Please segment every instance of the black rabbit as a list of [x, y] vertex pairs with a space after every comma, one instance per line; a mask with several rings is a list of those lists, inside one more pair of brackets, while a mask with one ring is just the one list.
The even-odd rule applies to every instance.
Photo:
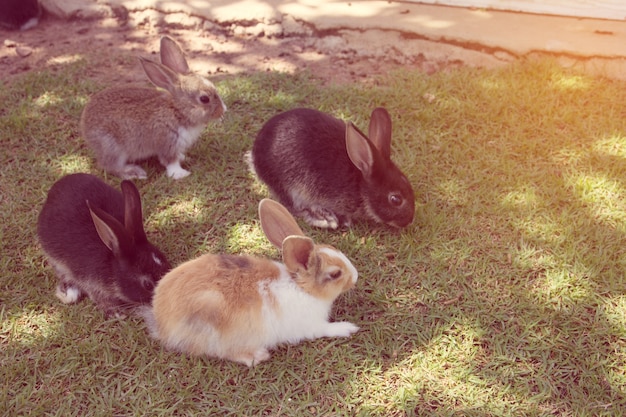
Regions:
[[156, 282], [172, 268], [163, 253], [149, 242], [144, 231], [140, 195], [132, 181], [123, 181], [121, 185], [122, 193], [90, 174], [71, 174], [62, 178], [51, 187], [38, 219], [37, 232], [40, 243], [59, 279], [56, 295], [64, 303], [76, 302], [86, 295], [108, 316], [119, 315], [127, 307], [150, 302]]
[[390, 159], [391, 147], [391, 119], [385, 108], [375, 108], [371, 115], [368, 138], [350, 122], [345, 122], [325, 113], [313, 109], [299, 108], [278, 114], [269, 120], [258, 133], [251, 152], [247, 156], [251, 168], [286, 208], [295, 216], [302, 217], [309, 225], [334, 229], [340, 226], [349, 226], [356, 220], [368, 220], [401, 228], [412, 223], [415, 209], [414, 192], [407, 178]]

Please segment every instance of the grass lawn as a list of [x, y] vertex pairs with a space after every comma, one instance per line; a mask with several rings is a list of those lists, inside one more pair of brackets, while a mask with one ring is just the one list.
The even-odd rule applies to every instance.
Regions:
[[87, 62], [80, 61], [21, 76], [0, 89], [0, 276], [0, 416], [34, 415], [89, 416], [133, 415], [332, 416], [619, 416], [626, 412], [626, 83], [578, 75], [546, 61], [520, 62], [499, 70], [456, 69], [428, 76], [408, 69], [362, 84], [330, 86], [307, 74], [291, 75], [272, 72], [224, 77], [216, 83], [230, 109], [222, 122], [210, 125], [184, 162], [192, 175], [180, 181], [169, 180], [156, 160], [145, 163], [150, 179], [136, 182], [143, 196], [147, 233], [175, 265], [206, 252], [251, 253], [279, 259], [277, 251], [263, 238], [256, 214], [257, 203], [268, 191], [249, 174], [243, 159], [261, 125], [275, 113], [298, 106], [314, 107], [353, 121], [363, 129], [374, 106], [386, 106], [394, 122], [393, 158], [408, 176], [416, 191], [417, 209], [414, 223], [400, 232], [381, 227], [371, 231], [363, 225], [337, 232], [302, 228], [317, 241], [335, 245], [351, 259], [361, 275], [356, 287], [337, 301], [332, 317], [357, 323], [362, 329], [350, 339], [324, 339], [276, 349], [271, 360], [254, 368], [208, 358], [194, 358], [167, 351], [149, 337], [140, 318], [106, 320], [88, 299], [76, 305], [62, 305], [53, 294], [57, 280], [45, 261], [34, 236], [37, 215], [50, 186], [63, 175], [74, 172], [93, 172], [117, 187], [120, 181], [99, 171], [78, 133], [78, 119], [88, 96], [105, 87], [84, 79]]

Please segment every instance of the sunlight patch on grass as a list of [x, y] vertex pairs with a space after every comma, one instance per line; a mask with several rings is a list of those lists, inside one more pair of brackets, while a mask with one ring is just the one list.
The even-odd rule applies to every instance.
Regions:
[[596, 219], [611, 225], [622, 222], [626, 219], [626, 213], [622, 196], [626, 195], [626, 191], [622, 186], [619, 181], [609, 178], [603, 174], [580, 173], [578, 176], [573, 177], [570, 181], [573, 186], [574, 195], [582, 202], [588, 206]]
[[453, 265], [454, 264], [460, 263], [464, 260], [468, 259], [472, 256], [473, 248], [464, 244], [462, 241], [449, 241], [447, 242], [438, 242], [437, 246], [433, 245], [430, 249], [429, 254], [431, 258], [445, 264]]
[[85, 172], [89, 172], [92, 165], [91, 158], [83, 155], [75, 154], [66, 154], [58, 157], [53, 163], [53, 165], [57, 166], [64, 175], [75, 173]]
[[570, 270], [567, 268], [557, 268], [546, 271], [542, 278], [535, 281], [534, 291], [543, 302], [557, 311], [572, 311], [573, 307], [578, 303], [588, 299], [593, 296], [594, 288], [593, 281], [589, 279], [589, 276], [581, 271]]
[[432, 340], [424, 350], [416, 351], [384, 370], [374, 367], [361, 374], [354, 383], [358, 386], [370, 387], [363, 401], [363, 410], [375, 411], [379, 413], [385, 411], [392, 415], [418, 407], [424, 407], [432, 401], [436, 409], [442, 406], [447, 410], [460, 409], [497, 402], [497, 396], [506, 396], [507, 387], [498, 388], [476, 369], [481, 362], [488, 360], [487, 354], [481, 346], [481, 341], [485, 331], [474, 323], [461, 319], [459, 323], [455, 323], [445, 334]]
[[47, 65], [51, 65], [68, 64], [77, 63], [81, 62], [84, 58], [80, 55], [76, 54], [72, 55], [62, 55], [53, 57], [47, 61]]
[[466, 205], [469, 198], [468, 189], [467, 185], [463, 183], [460, 179], [454, 179], [452, 178], [445, 181], [440, 182], [437, 188], [441, 196], [449, 205], [454, 206], [460, 207]]
[[480, 80], [479, 83], [480, 87], [487, 91], [495, 91], [500, 90], [506, 87], [506, 83], [502, 80], [498, 78], [494, 77], [484, 77], [486, 78]]
[[572, 166], [574, 167], [582, 161], [583, 161], [587, 154], [587, 152], [577, 148], [571, 148], [565, 147], [563, 148], [554, 150], [554, 151], [551, 155], [551, 159], [555, 164], [563, 166]]
[[535, 187], [529, 186], [523, 186], [516, 190], [506, 193], [503, 197], [501, 202], [504, 207], [509, 208], [534, 208], [538, 205], [540, 200], [537, 194]]
[[155, 220], [161, 219], [178, 218], [196, 218], [201, 216], [205, 210], [204, 205], [200, 198], [193, 197], [187, 199], [181, 200], [173, 203], [166, 207], [161, 208], [153, 213], [152, 216]]
[[230, 253], [236, 254], [239, 253], [250, 253], [259, 252], [262, 247], [268, 245], [268, 241], [259, 226], [243, 223], [238, 223], [230, 228], [227, 239], [227, 244]]
[[602, 306], [603, 308], [604, 314], [611, 323], [615, 327], [622, 331], [626, 328], [626, 295], [620, 295], [618, 296], [610, 297], [606, 299]]
[[5, 313], [0, 314], [2, 325], [2, 329], [1, 333], [6, 336], [14, 342], [18, 342], [22, 345], [29, 345], [38, 343], [41, 339], [45, 339], [55, 335], [61, 327], [60, 318], [60, 314], [48, 311], [44, 312], [40, 312], [29, 310], [9, 317], [5, 317]]
[[511, 256], [511, 262], [516, 266], [523, 270], [530, 271], [544, 271], [547, 269], [554, 268], [558, 263], [556, 257], [533, 244], [522, 240], [514, 250]]
[[593, 145], [593, 150], [603, 154], [608, 155], [624, 158], [626, 158], [626, 137], [616, 133], [616, 134], [606, 137], [596, 141]]
[[297, 102], [297, 96], [294, 95], [282, 90], [280, 90], [274, 93], [271, 97], [269, 97], [267, 101], [269, 105], [281, 107], [290, 105], [292, 103]]
[[60, 96], [51, 92], [46, 91], [38, 97], [34, 99], [33, 104], [34, 104], [42, 108], [44, 108], [51, 105], [55, 105], [61, 103], [64, 99]]
[[582, 75], [572, 74], [568, 74], [561, 72], [557, 73], [554, 73], [552, 79], [552, 85], [558, 89], [567, 90], [582, 90], [587, 89], [591, 87], [591, 78]]

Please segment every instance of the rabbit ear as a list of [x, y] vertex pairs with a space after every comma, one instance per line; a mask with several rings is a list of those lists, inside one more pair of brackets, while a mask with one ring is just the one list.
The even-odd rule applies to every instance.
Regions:
[[125, 227], [127, 231], [133, 238], [136, 243], [144, 243], [148, 241], [144, 230], [143, 224], [142, 207], [140, 195], [138, 190], [133, 182], [125, 179], [121, 184], [121, 188], [124, 196], [124, 217]]
[[161, 63], [179, 74], [188, 74], [190, 70], [181, 48], [173, 39], [167, 36], [162, 36], [160, 43], [160, 51]]
[[370, 141], [350, 122], [346, 122], [346, 146], [348, 155], [353, 164], [361, 171], [364, 177], [368, 178], [371, 174], [374, 161], [374, 157]]
[[273, 200], [265, 198], [259, 204], [259, 215], [262, 229], [270, 242], [280, 250], [283, 246], [283, 241], [289, 236], [297, 235], [298, 236], [304, 236], [303, 232], [298, 225], [296, 221], [286, 208], [279, 203]]
[[282, 251], [283, 261], [288, 270], [293, 273], [308, 270], [310, 266], [310, 259], [315, 247], [314, 242], [310, 238], [303, 236], [289, 236], [284, 241]]
[[118, 258], [127, 253], [129, 253], [132, 244], [126, 230], [122, 224], [112, 216], [104, 211], [96, 207], [92, 207], [88, 200], [86, 202], [88, 207], [96, 230], [101, 240], [113, 253], [116, 258]]
[[380, 107], [374, 109], [371, 115], [369, 127], [369, 139], [380, 152], [385, 159], [390, 159], [391, 149], [392, 123], [389, 113], [384, 108]]
[[177, 73], [165, 66], [144, 58], [139, 57], [140, 61], [144, 71], [152, 83], [171, 92], [174, 90], [178, 78]]

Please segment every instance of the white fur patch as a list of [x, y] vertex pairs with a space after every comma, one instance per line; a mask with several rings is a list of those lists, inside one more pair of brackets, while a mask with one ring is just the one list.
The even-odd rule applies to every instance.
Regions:
[[77, 302], [81, 294], [80, 290], [76, 288], [72, 287], [68, 287], [65, 292], [61, 291], [57, 286], [56, 295], [60, 300], [60, 301], [66, 304], [69, 304]]
[[280, 279], [259, 282], [259, 291], [263, 299], [262, 313], [264, 320], [265, 333], [264, 340], [260, 341], [262, 345], [271, 348], [281, 343], [296, 343], [306, 339], [315, 339], [321, 337], [327, 337], [348, 336], [358, 329], [355, 325], [351, 325], [349, 330], [335, 325], [338, 323], [329, 323], [328, 318], [333, 302], [316, 298], [302, 290], [293, 280], [284, 265], [277, 264], [281, 271]]
[[39, 22], [39, 18], [37, 17], [33, 17], [26, 22], [20, 26], [20, 30], [24, 31], [32, 28], [36, 26]]
[[190, 173], [189, 171], [182, 168], [179, 161], [174, 161], [176, 162], [171, 163], [168, 165], [166, 167], [167, 176], [176, 180], [181, 179], [186, 177], [191, 174]]
[[178, 135], [177, 148], [179, 151], [179, 153], [183, 153], [191, 146], [196, 142], [203, 131], [205, 127], [203, 124], [199, 126], [189, 128], [181, 127], [178, 130]]

